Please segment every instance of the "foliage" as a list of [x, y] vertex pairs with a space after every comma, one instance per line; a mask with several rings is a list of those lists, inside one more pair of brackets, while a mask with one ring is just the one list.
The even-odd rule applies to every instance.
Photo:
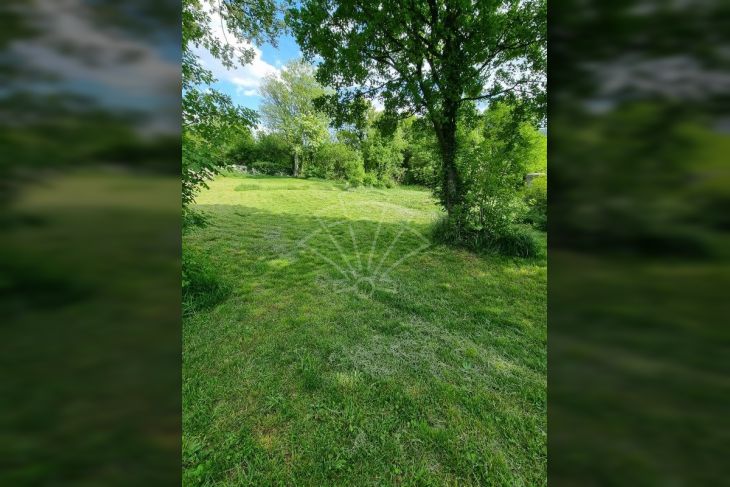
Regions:
[[228, 287], [222, 283], [218, 273], [203, 254], [196, 250], [183, 246], [182, 259], [182, 298], [183, 312], [187, 313], [211, 307], [225, 298], [229, 291]]
[[225, 154], [227, 164], [232, 165], [250, 165], [253, 161], [257, 159], [256, 151], [257, 145], [257, 139], [249, 132], [242, 135], [231, 142], [230, 145]]
[[[464, 177], [464, 193], [462, 203], [453, 209], [450, 215], [446, 240], [463, 244], [471, 248], [487, 247], [508, 251], [519, 246], [500, 244], [504, 239], [511, 242], [516, 239], [521, 242], [529, 237], [523, 232], [518, 231], [515, 226], [522, 218], [527, 208], [521, 194], [527, 162], [535, 150], [535, 130], [528, 122], [519, 120], [515, 113], [518, 107], [505, 103], [494, 103], [483, 116], [462, 120], [458, 136], [462, 146], [457, 158], [457, 164]], [[517, 255], [524, 253], [521, 249]]]
[[538, 130], [534, 130], [524, 135], [532, 139], [529, 145], [533, 148], [528, 155], [526, 162], [526, 171], [529, 173], [543, 173], [547, 174], [547, 135], [542, 133]]
[[403, 181], [408, 184], [417, 184], [432, 188], [436, 188], [438, 184], [438, 169], [440, 165], [440, 160], [437, 141], [432, 128], [427, 125], [426, 121], [422, 118], [412, 117], [403, 121], [402, 127], [406, 144], [403, 163], [404, 169]]
[[363, 184], [367, 186], [379, 187], [383, 184], [378, 180], [377, 175], [371, 172], [366, 172], [363, 179]]
[[406, 146], [402, 131], [399, 127], [389, 134], [384, 132], [378, 125], [378, 121], [382, 118], [382, 114], [373, 117], [366, 131], [366, 137], [362, 144], [362, 148], [365, 170], [375, 175], [377, 179], [385, 185], [391, 187], [396, 183], [401, 181], [403, 176], [403, 154]]
[[358, 151], [362, 154], [365, 171], [372, 175], [367, 178], [372, 181], [372, 185], [380, 185], [390, 187], [403, 180], [405, 169], [403, 165], [404, 157], [409, 145], [401, 122], [389, 127], [383, 113], [376, 112], [368, 102], [362, 106], [368, 107], [362, 119], [339, 129], [336, 134], [337, 140]]
[[364, 171], [362, 158], [357, 151], [342, 143], [338, 142], [328, 142], [319, 146], [314, 155], [312, 163], [307, 170], [307, 175], [322, 178], [344, 180], [356, 185], [362, 184], [365, 173]]
[[363, 115], [362, 97], [379, 97], [383, 102], [387, 118], [391, 119], [414, 113], [426, 115], [432, 124], [438, 142], [440, 159], [439, 182], [439, 198], [449, 214], [461, 204], [465, 195], [464, 178], [457, 165], [457, 120], [465, 104], [486, 100], [493, 102], [501, 98], [522, 99], [521, 108], [542, 114], [545, 99], [546, 39], [546, 0], [514, 0], [506, 2], [478, 1], [477, 5], [459, 0], [435, 0], [427, 2], [393, 2], [385, 8], [378, 2], [355, 0], [306, 0], [289, 10], [292, 29], [305, 55], [321, 57], [316, 79], [334, 88], [341, 108], [353, 104], [351, 116], [357, 118]]
[[525, 188], [524, 195], [525, 201], [528, 207], [528, 211], [525, 217], [525, 221], [533, 225], [540, 230], [547, 231], [547, 177], [540, 177], [533, 180], [529, 187]]
[[259, 133], [256, 138], [244, 136], [235, 142], [227, 154], [228, 164], [242, 165], [255, 170], [260, 173], [271, 175], [290, 175], [292, 170], [291, 159], [292, 150], [289, 143], [278, 133]]
[[291, 148], [287, 141], [281, 135], [273, 133], [268, 134], [260, 133], [256, 141], [255, 153], [257, 161], [266, 161], [276, 168], [277, 173], [291, 174]]
[[[424, 234], [440, 211], [429, 191], [411, 188], [343, 190], [327, 180], [218, 176], [198, 199], [216, 223], [184, 237], [186, 246], [216, 258], [217, 271], [226, 282], [236, 282], [229, 297], [217, 306], [185, 317], [183, 328], [183, 453], [184, 485], [253, 485], [350, 486], [377, 485], [544, 486], [547, 481], [546, 346], [546, 259], [524, 261], [493, 255], [480, 256], [443, 246], [431, 246], [411, 255], [390, 271], [391, 282], [359, 280], [355, 289], [339, 287], [346, 277], [323, 259], [339, 262], [350, 276], [346, 261], [361, 275], [368, 267], [368, 256], [373, 248], [372, 271], [384, 257], [383, 272], [423, 243], [402, 225]], [[321, 229], [324, 224], [338, 241], [341, 252]], [[236, 191], [242, 182], [251, 183], [252, 189]]]
[[263, 120], [269, 129], [282, 135], [290, 146], [292, 151], [292, 174], [297, 177], [312, 159], [317, 147], [329, 138], [328, 127], [329, 121], [327, 117], [316, 109], [313, 100], [325, 94], [326, 90], [315, 80], [313, 67], [302, 61], [294, 61], [287, 64], [279, 75], [271, 75], [265, 78], [260, 89], [263, 98], [260, 109]]
[[[197, 193], [220, 168], [226, 164], [226, 145], [244, 129], [252, 126], [258, 118], [254, 111], [234, 105], [230, 97], [210, 87], [216, 80], [211, 72], [203, 67], [193, 50], [194, 46], [204, 48], [229, 68], [239, 64], [245, 64], [253, 61], [254, 49], [246, 46], [245, 42], [261, 42], [265, 40], [275, 44], [277, 35], [282, 26], [276, 16], [278, 8], [273, 0], [229, 0], [221, 3], [211, 0], [183, 0], [182, 11], [182, 202], [184, 207], [192, 203]], [[212, 8], [217, 11], [226, 30], [237, 43], [235, 47], [215, 36], [211, 28], [211, 13]]]

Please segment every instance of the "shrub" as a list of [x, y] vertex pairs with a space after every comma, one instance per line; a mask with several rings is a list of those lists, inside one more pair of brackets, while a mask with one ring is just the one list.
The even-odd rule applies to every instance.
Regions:
[[262, 174], [276, 176], [283, 175], [287, 174], [287, 168], [282, 168], [281, 164], [275, 162], [264, 160], [258, 160], [251, 163], [250, 168], [252, 173], [257, 174]]
[[387, 185], [391, 185], [402, 180], [405, 170], [402, 166], [403, 162], [405, 147], [405, 143], [401, 134], [397, 131], [389, 136], [383, 135], [377, 128], [373, 127], [368, 132], [368, 137], [364, 142], [362, 148], [365, 170], [375, 174], [378, 179]]
[[214, 268], [202, 254], [187, 247], [183, 247], [182, 258], [182, 300], [184, 313], [188, 313], [202, 309], [208, 308], [223, 300], [228, 295], [228, 288], [219, 278]]
[[496, 252], [504, 255], [527, 258], [537, 256], [539, 252], [539, 247], [535, 238], [528, 229], [521, 226], [514, 225], [507, 228], [505, 232], [492, 238], [489, 243]]
[[343, 178], [352, 184], [358, 186], [362, 184], [365, 176], [365, 171], [363, 165], [362, 159], [358, 153], [354, 151], [351, 151], [354, 157], [348, 158], [340, 161]]
[[291, 174], [292, 166], [291, 146], [280, 136], [276, 134], [262, 134], [256, 139], [243, 137], [239, 140], [228, 150], [227, 157], [229, 165], [243, 166], [254, 172], [269, 175], [282, 175]]
[[531, 182], [530, 186], [525, 188], [524, 193], [524, 200], [528, 208], [524, 220], [527, 223], [531, 224], [536, 228], [543, 231], [547, 230], [547, 177], [539, 177]]
[[337, 142], [329, 142], [319, 146], [315, 152], [311, 162], [306, 169], [306, 176], [323, 178], [324, 179], [335, 179], [347, 181], [355, 185], [361, 185], [365, 175], [362, 158], [358, 152], [343, 143]]
[[403, 164], [405, 169], [404, 182], [408, 184], [417, 184], [432, 188], [436, 187], [438, 180], [438, 169], [440, 165], [440, 158], [436, 138], [432, 128], [422, 119], [412, 119], [404, 122], [404, 132], [407, 145], [404, 154]]
[[253, 161], [256, 156], [258, 142], [251, 135], [246, 134], [231, 143], [226, 152], [226, 160], [229, 165], [249, 166]]
[[484, 228], [480, 229], [457, 223], [455, 218], [444, 217], [437, 221], [432, 230], [432, 237], [437, 242], [466, 248], [475, 251], [484, 251], [493, 252], [508, 256], [521, 257], [536, 257], [539, 253], [539, 246], [533, 234], [527, 229], [518, 225], [511, 225], [500, 228], [499, 232], [491, 231]]
[[404, 162], [406, 169], [404, 176], [404, 181], [408, 184], [413, 184], [422, 185], [431, 188], [435, 187], [438, 180], [438, 176], [437, 169], [439, 166], [438, 156], [433, 152], [420, 148], [416, 147], [410, 149]]
[[379, 186], [380, 183], [377, 177], [374, 173], [370, 172], [366, 172], [364, 175], [363, 180], [363, 184], [366, 186], [371, 186], [375, 187]]

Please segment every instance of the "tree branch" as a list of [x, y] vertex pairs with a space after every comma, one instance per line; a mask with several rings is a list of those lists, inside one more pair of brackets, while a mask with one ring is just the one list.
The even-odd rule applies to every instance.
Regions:
[[475, 101], [492, 98], [512, 91], [521, 85], [528, 84], [530, 80], [521, 80], [510, 87], [499, 91], [477, 96], [473, 97], [467, 97], [459, 99], [459, 103], [466, 101]]

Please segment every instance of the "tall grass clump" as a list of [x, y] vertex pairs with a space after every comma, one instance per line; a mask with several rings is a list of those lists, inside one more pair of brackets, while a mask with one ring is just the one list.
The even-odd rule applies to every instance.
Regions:
[[444, 216], [435, 223], [432, 229], [432, 237], [435, 242], [458, 247], [462, 247], [477, 252], [489, 252], [514, 257], [529, 258], [539, 256], [540, 248], [534, 235], [526, 226], [514, 224], [503, 227], [496, 231], [457, 223], [451, 218]]
[[209, 308], [222, 301], [229, 294], [229, 288], [221, 279], [217, 271], [207, 258], [201, 252], [183, 246], [182, 259], [182, 293], [183, 313], [188, 314], [195, 311]]

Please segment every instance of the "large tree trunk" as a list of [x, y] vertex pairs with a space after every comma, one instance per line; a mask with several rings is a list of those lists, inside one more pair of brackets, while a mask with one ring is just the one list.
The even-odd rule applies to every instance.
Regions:
[[299, 166], [298, 151], [294, 149], [293, 156], [293, 177], [298, 177], [299, 175]]
[[441, 201], [447, 211], [449, 216], [452, 216], [454, 210], [462, 201], [462, 184], [458, 169], [456, 165], [456, 152], [457, 146], [456, 142], [457, 114], [456, 104], [447, 104], [444, 111], [442, 121], [435, 127], [442, 159], [441, 182]]

